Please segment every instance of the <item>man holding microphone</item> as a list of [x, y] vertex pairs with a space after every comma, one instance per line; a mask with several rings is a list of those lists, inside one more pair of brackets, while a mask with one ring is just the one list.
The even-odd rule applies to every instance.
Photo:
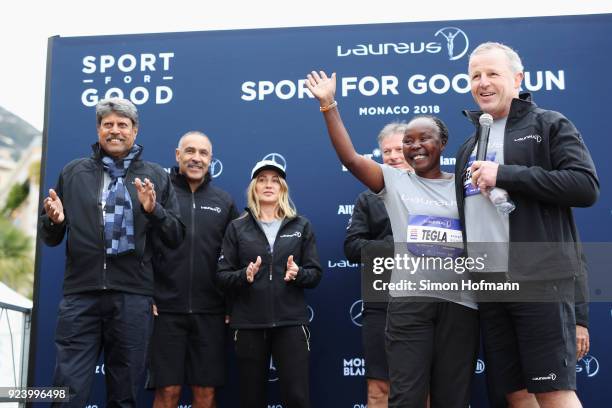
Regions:
[[[469, 68], [472, 95], [482, 111], [464, 113], [478, 127], [479, 117], [483, 112], [493, 116], [485, 160], [475, 161], [477, 138], [476, 133], [459, 148], [456, 167], [457, 200], [468, 243], [484, 243], [496, 254], [490, 260], [488, 272], [499, 272], [494, 279], [517, 280], [524, 284], [561, 292], [560, 286], [573, 290], [581, 263], [579, 254], [564, 260], [562, 251], [521, 254], [516, 250], [521, 243], [531, 243], [576, 249], [578, 238], [571, 207], [591, 206], [598, 198], [599, 184], [593, 162], [579, 132], [569, 120], [559, 113], [539, 108], [532, 102], [529, 94], [518, 95], [524, 72], [521, 60], [515, 51], [500, 43], [485, 43], [478, 46], [470, 55]], [[495, 390], [501, 390], [512, 407], [581, 407], [576, 394], [576, 317], [572, 298], [546, 302], [483, 302], [479, 304], [489, 383]], [[497, 211], [489, 196], [493, 188], [503, 189], [516, 206], [509, 215]]]

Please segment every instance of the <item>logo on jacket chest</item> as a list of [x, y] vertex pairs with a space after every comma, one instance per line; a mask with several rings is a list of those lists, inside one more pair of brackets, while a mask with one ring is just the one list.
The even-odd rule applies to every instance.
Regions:
[[531, 134], [522, 137], [514, 138], [513, 141], [516, 142], [534, 141], [539, 144], [540, 142], [541, 144], [542, 139], [541, 135], [537, 134]]
[[222, 210], [221, 208], [217, 206], [213, 207], [212, 206], [200, 205], [200, 209], [203, 210], [207, 211], [211, 211], [219, 214], [220, 212], [221, 214]]
[[297, 231], [290, 234], [285, 234], [278, 236], [281, 238], [300, 238], [302, 234], [298, 231]]

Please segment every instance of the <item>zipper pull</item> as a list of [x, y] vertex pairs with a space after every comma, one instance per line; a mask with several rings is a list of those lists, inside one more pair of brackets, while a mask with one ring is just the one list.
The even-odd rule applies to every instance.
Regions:
[[274, 262], [273, 255], [273, 250], [268, 243], [268, 248], [270, 256], [269, 276], [269, 281], [272, 281], [273, 265], [273, 260]]

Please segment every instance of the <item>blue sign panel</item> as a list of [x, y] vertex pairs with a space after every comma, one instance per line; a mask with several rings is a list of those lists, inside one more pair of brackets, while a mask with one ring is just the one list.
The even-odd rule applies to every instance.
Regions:
[[[174, 166], [174, 151], [179, 137], [189, 130], [202, 130], [212, 139], [215, 159], [211, 167], [214, 183], [232, 194], [239, 207], [246, 205], [245, 193], [253, 163], [268, 157], [286, 164], [291, 195], [300, 213], [312, 220], [324, 274], [321, 284], [308, 294], [312, 322], [311, 373], [312, 407], [366, 407], [364, 365], [361, 347], [361, 303], [359, 267], [347, 261], [343, 253], [343, 240], [356, 196], [365, 188], [340, 164], [329, 142], [318, 104], [305, 88], [305, 75], [313, 69], [337, 73], [337, 102], [358, 153], [381, 159], [375, 136], [387, 122], [410, 119], [415, 114], [435, 114], [444, 120], [450, 129], [449, 143], [440, 160], [444, 170], [453, 172], [456, 150], [474, 129], [460, 111], [474, 106], [467, 74], [468, 54], [481, 42], [498, 41], [517, 49], [525, 64], [524, 90], [532, 92], [537, 105], [562, 112], [578, 127], [593, 156], [602, 183], [600, 199], [595, 206], [575, 212], [584, 241], [609, 241], [612, 203], [611, 137], [607, 134], [612, 96], [612, 15], [583, 16], [248, 30], [69, 38], [51, 38], [47, 102], [44, 177], [45, 189], [53, 187], [63, 166], [73, 159], [90, 155], [90, 145], [96, 141], [94, 106], [99, 99], [112, 96], [128, 97], [138, 106], [141, 122], [137, 142], [144, 146], [143, 158], [166, 167]], [[55, 358], [53, 340], [64, 269], [64, 247], [40, 247], [36, 287], [33, 367], [30, 382], [38, 387], [51, 385]], [[611, 305], [599, 302], [591, 307], [591, 354], [577, 363], [578, 393], [586, 407], [598, 407], [612, 380], [607, 367], [612, 366], [612, 352], [608, 346], [612, 334]], [[476, 367], [472, 407], [487, 407], [485, 391], [486, 362], [481, 356]], [[232, 364], [226, 387], [221, 391], [220, 407], [237, 407], [237, 374]], [[104, 407], [104, 366], [99, 362], [89, 405]], [[273, 361], [271, 362], [269, 407], [281, 407]], [[152, 393], [142, 390], [143, 406], [150, 405]], [[187, 394], [180, 404], [189, 405]], [[228, 344], [228, 360], [234, 354]]]

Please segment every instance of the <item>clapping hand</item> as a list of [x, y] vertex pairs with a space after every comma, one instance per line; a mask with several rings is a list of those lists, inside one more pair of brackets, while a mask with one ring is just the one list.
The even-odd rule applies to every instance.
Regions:
[[145, 212], [150, 213], [154, 211], [156, 200], [156, 195], [153, 183], [147, 178], [145, 178], [143, 183], [139, 178], [135, 178], [134, 182], [138, 195], [138, 199], [142, 206]]
[[298, 265], [294, 262], [293, 254], [288, 257], [286, 273], [284, 279], [286, 282], [291, 281], [296, 279], [299, 269]]
[[250, 262], [246, 269], [246, 277], [248, 282], [251, 283], [255, 280], [254, 279], [255, 275], [257, 274], [262, 262], [262, 260], [260, 256], [258, 256], [255, 262]]

